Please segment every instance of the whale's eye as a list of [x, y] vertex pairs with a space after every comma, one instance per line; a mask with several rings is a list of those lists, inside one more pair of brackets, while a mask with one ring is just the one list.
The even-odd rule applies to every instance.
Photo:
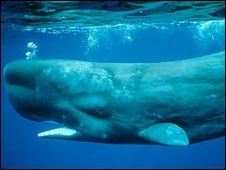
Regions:
[[90, 93], [90, 94], [79, 95], [81, 96], [73, 100], [73, 106], [77, 109], [90, 115], [96, 117], [104, 117], [108, 116], [107, 112], [106, 111], [107, 102], [105, 98], [103, 96], [95, 94]]

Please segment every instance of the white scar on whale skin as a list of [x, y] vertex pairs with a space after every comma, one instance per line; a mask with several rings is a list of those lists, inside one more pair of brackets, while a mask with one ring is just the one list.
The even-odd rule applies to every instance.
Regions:
[[225, 132], [225, 76], [224, 72], [225, 68], [225, 52], [221, 52], [210, 55], [186, 60], [157, 63], [102, 63], [65, 60], [44, 59], [20, 60], [14, 61], [8, 64], [4, 69], [4, 73], [8, 95], [11, 103], [15, 110], [24, 117], [36, 121], [50, 121], [59, 124], [63, 127], [42, 132], [38, 134], [39, 137], [70, 140], [106, 143], [151, 144], [155, 144], [173, 146], [182, 146], [223, 136]]

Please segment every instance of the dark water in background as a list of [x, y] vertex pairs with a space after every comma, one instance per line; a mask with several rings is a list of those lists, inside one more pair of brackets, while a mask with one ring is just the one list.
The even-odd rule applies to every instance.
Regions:
[[[218, 4], [210, 13], [215, 15], [215, 17], [205, 16], [195, 18], [194, 12], [190, 18], [191, 22], [178, 21], [178, 17], [183, 14], [182, 20], [190, 13], [191, 8], [185, 9], [190, 4], [181, 4], [185, 10], [180, 10], [172, 4], [154, 4], [154, 7], [149, 4], [144, 5], [143, 13], [138, 12], [139, 8], [132, 7], [127, 4], [114, 5], [106, 2], [105, 6], [102, 4], [89, 4], [88, 8], [98, 8], [103, 16], [110, 11], [107, 21], [108, 25], [103, 25], [106, 20], [100, 22], [94, 17], [87, 17], [79, 22], [85, 24], [83, 29], [79, 27], [75, 29], [71, 29], [67, 26], [73, 21], [77, 21], [75, 17], [65, 24], [65, 22], [59, 22], [64, 28], [52, 28], [57, 22], [48, 22], [46, 26], [47, 21], [34, 18], [28, 21], [21, 21], [20, 14], [24, 16], [26, 11], [20, 9], [30, 9], [30, 11], [34, 11], [44, 18], [51, 16], [52, 21], [56, 17], [60, 17], [63, 13], [55, 13], [53, 9], [60, 9], [56, 6], [42, 7], [29, 5], [14, 9], [12, 12], [16, 16], [7, 18], [1, 22], [7, 26], [2, 28], [2, 47], [2, 69], [10, 61], [27, 57], [26, 53], [33, 50], [26, 47], [29, 42], [34, 42], [37, 46], [36, 58], [57, 58], [105, 62], [157, 62], [177, 60], [192, 58], [219, 52], [225, 50], [225, 22], [224, 17], [221, 12], [225, 4]], [[120, 168], [221, 168], [225, 167], [225, 137], [190, 145], [186, 147], [174, 147], [147, 145], [123, 145], [101, 144], [92, 143], [42, 139], [37, 137], [37, 133], [59, 126], [54, 124], [42, 122], [35, 122], [25, 119], [15, 112], [9, 102], [6, 92], [4, 79], [2, 79], [2, 112], [1, 116], [2, 138], [1, 152], [2, 156], [2, 168]], [[138, 17], [145, 17], [145, 19], [138, 23], [135, 21], [141, 21], [141, 18], [134, 18], [131, 23], [123, 23], [124, 20], [111, 11], [123, 12], [126, 15], [132, 15]], [[154, 16], [155, 20], [162, 18], [160, 23], [145, 22], [147, 18]], [[89, 11], [85, 16], [92, 16], [92, 11]], [[72, 16], [71, 11], [65, 16]], [[210, 5], [214, 6], [214, 3], [209, 5], [207, 9], [210, 9]], [[99, 27], [89, 27], [93, 24]], [[80, 4], [80, 8], [87, 7]], [[173, 17], [178, 22], [173, 22]], [[170, 16], [168, 22], [166, 17]], [[155, 14], [165, 15], [164, 17]], [[117, 23], [114, 18], [118, 18]], [[203, 7], [199, 5], [200, 10]], [[27, 14], [32, 16], [31, 12]], [[13, 26], [12, 23], [18, 24]], [[26, 28], [23, 32], [22, 28]]]

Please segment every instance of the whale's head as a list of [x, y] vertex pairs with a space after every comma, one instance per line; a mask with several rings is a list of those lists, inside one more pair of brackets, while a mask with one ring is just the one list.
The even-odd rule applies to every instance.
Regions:
[[102, 70], [93, 68], [91, 63], [56, 60], [30, 60], [20, 60], [9, 63], [4, 69], [4, 74], [6, 81], [6, 85], [9, 98], [12, 105], [17, 112], [25, 118], [37, 121], [50, 121], [55, 122], [69, 128], [75, 129], [84, 135], [97, 137], [106, 138], [108, 132], [112, 132], [112, 127], [108, 117], [110, 117], [108, 109], [107, 95], [103, 95], [105, 91], [107, 93], [112, 87], [112, 83], [108, 74]]
[[[66, 113], [68, 110], [73, 109], [79, 110], [87, 113], [92, 112], [96, 113], [99, 116], [106, 116], [104, 110], [107, 104], [103, 95], [99, 95], [102, 91], [106, 92], [112, 88], [112, 83], [108, 74], [101, 70], [93, 69], [91, 63], [76, 62], [69, 64], [59, 60], [20, 60], [9, 63], [4, 69], [4, 74], [6, 81], [7, 89], [10, 101], [18, 113], [27, 118], [39, 121], [54, 117], [62, 117], [62, 112]], [[54, 116], [49, 115], [54, 113]]]

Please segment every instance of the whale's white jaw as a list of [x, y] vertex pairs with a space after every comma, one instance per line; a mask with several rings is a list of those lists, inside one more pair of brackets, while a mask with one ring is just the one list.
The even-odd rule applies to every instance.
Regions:
[[73, 129], [72, 129], [65, 127], [61, 127], [63, 128], [58, 128], [46, 131], [39, 133], [38, 132], [38, 137], [51, 138], [66, 139], [75, 139], [79, 137], [81, 137], [81, 133]]

